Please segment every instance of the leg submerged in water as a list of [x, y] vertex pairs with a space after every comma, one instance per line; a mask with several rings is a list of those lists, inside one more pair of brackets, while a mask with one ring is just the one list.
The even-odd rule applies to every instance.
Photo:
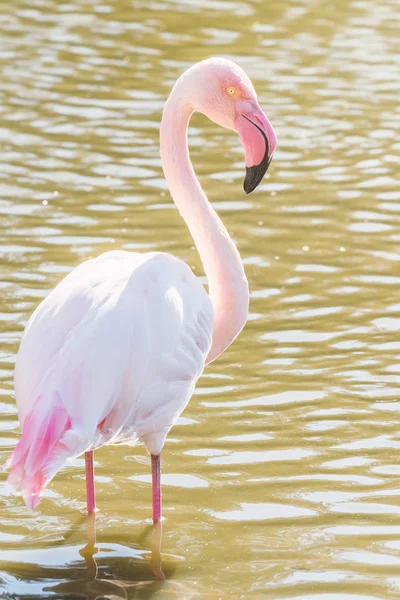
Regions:
[[152, 535], [151, 550], [151, 559], [150, 563], [151, 569], [154, 575], [157, 580], [164, 580], [165, 576], [162, 570], [161, 561], [161, 553], [162, 531], [162, 522], [161, 521], [154, 523]]
[[88, 542], [85, 547], [81, 549], [79, 553], [84, 559], [86, 563], [87, 569], [87, 579], [92, 580], [96, 579], [98, 571], [95, 555], [98, 551], [95, 545], [96, 543], [96, 512], [92, 512], [88, 514], [86, 525], [87, 525], [87, 536]]
[[153, 518], [153, 523], [158, 523], [161, 519], [162, 506], [161, 499], [162, 499], [161, 492], [161, 466], [160, 455], [151, 455], [152, 477], [152, 496]]

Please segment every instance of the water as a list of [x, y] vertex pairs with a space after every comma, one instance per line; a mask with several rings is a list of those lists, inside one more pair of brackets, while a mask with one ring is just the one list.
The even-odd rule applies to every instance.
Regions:
[[267, 177], [257, 192], [247, 197], [242, 193], [243, 157], [237, 137], [196, 115], [190, 134], [191, 155], [200, 180], [241, 250], [252, 292], [250, 320], [238, 341], [201, 377], [195, 396], [169, 437], [163, 454], [164, 480], [163, 581], [156, 581], [151, 568], [149, 459], [142, 448], [109, 447], [96, 452], [98, 580], [88, 581], [87, 565], [80, 551], [86, 544], [83, 459], [77, 459], [55, 477], [38, 509], [32, 514], [6, 486], [1, 487], [0, 540], [0, 596], [6, 598], [146, 598], [269, 598], [273, 600], [374, 600], [400, 597], [400, 509], [399, 460], [400, 300], [399, 71], [399, 15], [395, 2], [274, 0], [266, 2], [232, 0], [86, 1], [19, 1], [1, 4], [0, 57], [0, 166], [1, 346], [1, 461], [15, 445], [19, 430], [12, 389], [13, 365], [22, 330], [34, 307], [68, 271], [85, 259], [110, 249], [164, 250], [183, 258], [201, 275], [201, 265], [190, 238], [166, 191], [158, 151], [158, 130], [162, 107], [173, 81], [191, 63], [216, 53], [232, 57], [246, 69], [258, 90], [260, 101], [278, 133], [279, 146]]

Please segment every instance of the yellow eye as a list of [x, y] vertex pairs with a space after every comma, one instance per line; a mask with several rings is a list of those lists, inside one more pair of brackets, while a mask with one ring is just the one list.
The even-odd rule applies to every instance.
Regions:
[[228, 87], [226, 91], [227, 91], [227, 94], [232, 96], [236, 94], [236, 89], [233, 87]]

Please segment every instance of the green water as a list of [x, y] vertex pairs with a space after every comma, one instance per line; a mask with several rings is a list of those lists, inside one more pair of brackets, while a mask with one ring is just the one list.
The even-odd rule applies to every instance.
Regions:
[[243, 156], [237, 137], [197, 115], [190, 131], [191, 156], [201, 183], [239, 246], [252, 291], [250, 321], [229, 351], [207, 369], [187, 410], [170, 434], [163, 453], [164, 516], [161, 562], [167, 579], [156, 582], [150, 566], [151, 512], [149, 460], [143, 448], [105, 447], [96, 453], [98, 579], [89, 582], [86, 563], [79, 552], [86, 544], [84, 462], [80, 457], [57, 475], [33, 514], [3, 483], [0, 489], [0, 597], [5, 598], [116, 598], [267, 598], [271, 600], [388, 600], [400, 597], [400, 384], [400, 203], [399, 166], [400, 21], [396, 0], [369, 1], [275, 0], [184, 0], [16, 1], [0, 4], [0, 285], [1, 463], [10, 454], [19, 434], [12, 380], [14, 359], [25, 323], [37, 304], [73, 266], [108, 249], [163, 250], [183, 258], [202, 276], [201, 265], [190, 238], [165, 189], [158, 149], [158, 130], [163, 104], [173, 82], [190, 63], [217, 53], [233, 58], [247, 70], [280, 141], [266, 180], [252, 196], [242, 194]]

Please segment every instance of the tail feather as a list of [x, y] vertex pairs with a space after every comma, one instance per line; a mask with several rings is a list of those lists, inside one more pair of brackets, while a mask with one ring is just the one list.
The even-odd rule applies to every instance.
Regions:
[[45, 397], [39, 396], [27, 416], [23, 425], [22, 435], [13, 453], [5, 465], [11, 469], [8, 479], [9, 483], [22, 492], [26, 503], [29, 508], [34, 508], [39, 502], [46, 485], [65, 461], [70, 453], [68, 448], [62, 441], [66, 432], [71, 429], [71, 421], [69, 415], [64, 406], [59, 395], [55, 393], [50, 402]]

